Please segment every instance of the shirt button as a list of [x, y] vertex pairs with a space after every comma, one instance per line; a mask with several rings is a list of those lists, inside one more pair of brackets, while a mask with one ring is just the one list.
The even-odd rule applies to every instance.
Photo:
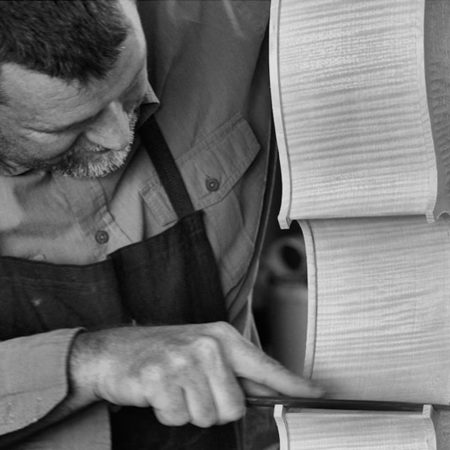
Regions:
[[104, 244], [108, 242], [109, 240], [109, 235], [106, 231], [102, 230], [96, 231], [95, 238], [98, 244]]
[[42, 299], [40, 298], [34, 298], [31, 300], [32, 304], [36, 307], [39, 307], [42, 303]]
[[208, 191], [213, 192], [217, 191], [219, 189], [220, 185], [220, 183], [218, 179], [214, 178], [208, 178], [206, 181], [206, 187]]

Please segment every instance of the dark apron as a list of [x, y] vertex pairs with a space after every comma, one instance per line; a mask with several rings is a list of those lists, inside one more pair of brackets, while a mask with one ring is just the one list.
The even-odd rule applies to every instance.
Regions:
[[[195, 211], [179, 171], [153, 116], [140, 129], [142, 139], [179, 220], [176, 224], [164, 232], [145, 241], [127, 246], [111, 254], [106, 261], [88, 265], [59, 265], [10, 257], [0, 257], [0, 339], [4, 340], [63, 328], [84, 327], [91, 330], [133, 323], [170, 325], [228, 320], [216, 262], [205, 230], [202, 211]], [[204, 429], [193, 426], [169, 427], [159, 424], [151, 408], [139, 408], [125, 407], [111, 414], [113, 450], [120, 450], [198, 450], [215, 449], [232, 450], [238, 448], [237, 425], [231, 424]]]

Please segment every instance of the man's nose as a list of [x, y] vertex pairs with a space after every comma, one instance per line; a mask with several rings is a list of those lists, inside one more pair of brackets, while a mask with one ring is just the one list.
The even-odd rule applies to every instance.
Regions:
[[87, 139], [93, 143], [112, 150], [117, 150], [125, 148], [130, 142], [130, 137], [131, 133], [130, 128], [130, 121], [129, 117], [123, 109], [122, 105], [116, 102], [112, 102], [107, 106], [97, 118], [88, 128], [85, 134]]

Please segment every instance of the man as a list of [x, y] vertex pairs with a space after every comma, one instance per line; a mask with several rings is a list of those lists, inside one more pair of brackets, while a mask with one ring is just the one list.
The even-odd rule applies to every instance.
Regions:
[[170, 0], [143, 2], [139, 6], [132, 0], [0, 1], [0, 276], [1, 332], [0, 357], [0, 447], [54, 449], [237, 448], [232, 423], [244, 416], [246, 394], [321, 395], [319, 390], [272, 361], [246, 339], [254, 338], [248, 300], [256, 265], [266, 168], [270, 112], [263, 58], [259, 57], [267, 23], [268, 3], [259, 1], [178, 2]]

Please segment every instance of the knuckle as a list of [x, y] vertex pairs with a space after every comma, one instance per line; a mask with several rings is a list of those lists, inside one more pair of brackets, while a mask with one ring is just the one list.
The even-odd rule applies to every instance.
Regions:
[[173, 427], [174, 426], [178, 426], [183, 425], [189, 423], [190, 419], [189, 413], [185, 412], [174, 411], [171, 413], [172, 421], [171, 419]]
[[149, 367], [146, 368], [144, 376], [146, 383], [148, 383], [153, 386], [163, 385], [166, 384], [167, 380], [167, 372], [163, 367], [156, 365], [155, 366]]
[[165, 425], [174, 426], [181, 426], [185, 425], [189, 423], [189, 418], [187, 418], [180, 416], [176, 416], [168, 423]]
[[169, 410], [171, 411], [155, 411], [155, 414], [159, 422], [167, 426], [181, 426], [189, 423], [190, 419], [189, 415], [187, 413], [179, 411]]
[[192, 424], [202, 428], [207, 428], [212, 426], [218, 423], [217, 412], [216, 407], [214, 402], [211, 397], [210, 399], [204, 399], [201, 401], [197, 401], [190, 404], [191, 418], [191, 422]]
[[216, 424], [217, 422], [217, 418], [215, 414], [214, 415], [210, 414], [204, 414], [204, 415], [194, 418], [191, 423], [196, 426], [202, 428], [208, 428]]
[[245, 415], [245, 411], [246, 411], [244, 404], [237, 406], [228, 409], [221, 414], [220, 421], [221, 424], [232, 422], [236, 421], [240, 419]]
[[223, 404], [220, 410], [220, 415], [219, 417], [220, 423], [226, 423], [236, 421], [243, 417], [246, 411], [245, 398], [243, 392], [240, 390], [235, 390], [234, 392], [230, 393], [227, 402]]
[[171, 355], [171, 367], [175, 372], [176, 373], [183, 373], [189, 369], [192, 365], [192, 360], [189, 355], [189, 354], [181, 352], [178, 352]]
[[214, 337], [208, 336], [200, 336], [196, 341], [194, 345], [197, 350], [202, 356], [209, 357], [217, 355], [220, 351], [220, 345], [218, 341]]
[[231, 334], [237, 333], [237, 330], [236, 330], [228, 323], [224, 321], [218, 321], [220, 322], [215, 322], [210, 324], [212, 328], [216, 333], [220, 335], [227, 336]]

